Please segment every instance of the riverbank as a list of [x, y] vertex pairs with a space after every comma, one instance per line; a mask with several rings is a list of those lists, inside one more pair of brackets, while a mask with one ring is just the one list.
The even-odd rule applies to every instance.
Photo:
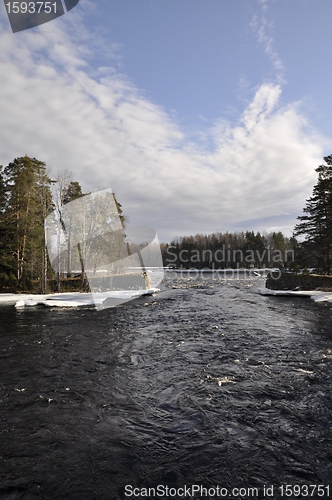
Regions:
[[113, 301], [114, 305], [134, 299], [143, 295], [152, 295], [160, 289], [154, 288], [144, 290], [131, 290], [102, 292], [96, 293], [72, 292], [42, 295], [40, 294], [13, 294], [9, 293], [0, 294], [0, 305], [15, 305], [16, 308], [22, 308], [31, 306], [42, 305], [50, 307], [69, 307], [92, 306], [103, 307], [106, 301]]
[[272, 272], [268, 274], [264, 288], [259, 288], [258, 291], [261, 295], [282, 296], [305, 297], [309, 298], [316, 302], [328, 302], [332, 303], [332, 276], [313, 274], [306, 272], [299, 274], [282, 271]]
[[297, 273], [287, 272], [278, 270], [277, 272], [271, 272], [267, 277], [266, 284], [266, 288], [273, 290], [304, 291], [311, 291], [316, 290], [326, 292], [332, 292], [332, 276], [313, 274], [308, 273], [310, 272]]
[[259, 288], [258, 291], [260, 295], [280, 296], [303, 297], [312, 299], [315, 302], [327, 302], [332, 303], [332, 292], [328, 292], [316, 290], [311, 290], [306, 291], [300, 290], [273, 290], [266, 288]]

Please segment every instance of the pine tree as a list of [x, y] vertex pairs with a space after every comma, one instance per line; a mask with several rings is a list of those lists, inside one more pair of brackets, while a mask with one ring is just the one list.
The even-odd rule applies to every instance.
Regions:
[[331, 267], [332, 226], [332, 154], [323, 158], [327, 165], [321, 165], [315, 170], [318, 174], [318, 180], [313, 189], [313, 194], [307, 201], [305, 208], [303, 209], [304, 215], [298, 217], [299, 222], [295, 227], [294, 234], [298, 236], [305, 236], [302, 248], [304, 261], [310, 262], [314, 257], [318, 271], [325, 273], [330, 273]]
[[3, 166], [0, 166], [0, 282], [1, 286], [7, 286], [9, 281], [9, 277], [10, 271], [6, 264], [7, 262], [6, 249], [6, 245], [7, 231], [5, 226], [6, 210], [6, 191], [3, 173]]
[[21, 285], [24, 270], [26, 262], [26, 255], [30, 248], [30, 238], [31, 230], [35, 222], [36, 202], [36, 194], [34, 172], [34, 165], [30, 158], [26, 156], [21, 158], [17, 158], [4, 168], [4, 175], [6, 184], [7, 198], [6, 220], [7, 244], [7, 259], [15, 273], [18, 284]]
[[14, 279], [20, 288], [31, 287], [32, 279], [42, 277], [40, 273], [43, 266], [44, 257], [43, 253], [44, 243], [44, 221], [47, 213], [43, 214], [43, 207], [40, 198], [44, 189], [46, 198], [50, 200], [49, 179], [46, 174], [46, 167], [44, 162], [24, 156], [15, 159], [5, 167], [1, 169], [0, 196], [0, 230], [1, 234], [0, 263], [3, 272], [11, 278], [12, 284]]

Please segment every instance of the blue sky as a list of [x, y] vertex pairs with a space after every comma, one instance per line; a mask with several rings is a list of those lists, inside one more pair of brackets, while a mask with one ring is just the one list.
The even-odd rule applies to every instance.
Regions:
[[[266, 81], [277, 83], [280, 77], [283, 84], [283, 103], [300, 99], [305, 101], [306, 111], [318, 127], [324, 119], [327, 133], [331, 135], [332, 127], [329, 118], [332, 105], [329, 95], [330, 83], [327, 69], [331, 55], [331, 44], [329, 35], [332, 6], [328, 1], [281, 0], [264, 2], [243, 0], [226, 1], [220, 0], [161, 0], [157, 1], [117, 0], [113, 2], [102, 0], [90, 21], [95, 29], [101, 29], [109, 43], [115, 42], [119, 44], [120, 67], [147, 96], [170, 111], [175, 110], [179, 115], [179, 119], [189, 126], [200, 117], [213, 121], [221, 117], [236, 118], [243, 110], [243, 104], [251, 99], [255, 88]], [[277, 69], [270, 54], [265, 51], [271, 38], [271, 50], [282, 67]], [[259, 42], [258, 31], [264, 27], [264, 38]]]
[[80, 0], [78, 6], [64, 16], [44, 25], [16, 34], [11, 33], [4, 6], [0, 4], [0, 113], [2, 118], [0, 126], [1, 163], [6, 164], [16, 156], [27, 154], [45, 161], [55, 173], [68, 168], [86, 191], [111, 187], [116, 193], [131, 223], [153, 226], [162, 240], [167, 241], [178, 235], [227, 231], [258, 230], [262, 231], [281, 230], [289, 235], [316, 181], [315, 169], [322, 161], [322, 157], [332, 152], [332, 110], [330, 67], [332, 47], [329, 34], [332, 5], [328, 0], [141, 0]]

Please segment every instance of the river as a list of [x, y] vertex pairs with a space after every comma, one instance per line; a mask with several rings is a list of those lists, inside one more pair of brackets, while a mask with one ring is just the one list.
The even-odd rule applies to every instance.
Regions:
[[157, 295], [145, 297], [106, 310], [48, 308], [39, 306], [18, 310], [11, 306], [0, 306], [0, 499], [91, 500], [113, 500], [129, 498], [191, 498], [184, 487], [197, 487], [194, 498], [327, 498], [332, 495], [332, 310], [329, 304], [316, 304], [305, 298], [260, 296], [256, 289], [264, 284], [263, 278], [233, 279], [215, 278], [213, 274], [197, 278], [168, 272]]

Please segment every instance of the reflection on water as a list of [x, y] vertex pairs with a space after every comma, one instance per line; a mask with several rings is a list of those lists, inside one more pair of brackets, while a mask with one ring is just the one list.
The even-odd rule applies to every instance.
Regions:
[[308, 300], [259, 296], [256, 291], [262, 280], [215, 280], [212, 275], [197, 280], [168, 273], [159, 294], [99, 312], [90, 309], [72, 310], [56, 310], [39, 307], [18, 311], [13, 307], [0, 307], [0, 499], [32, 498], [52, 499], [109, 500], [126, 498], [124, 488], [127, 483], [140, 488], [160, 485], [179, 486], [198, 484], [208, 487], [258, 487], [262, 499], [263, 485], [300, 484], [328, 484], [332, 482], [331, 393], [332, 331], [332, 311], [330, 307], [312, 303]]

